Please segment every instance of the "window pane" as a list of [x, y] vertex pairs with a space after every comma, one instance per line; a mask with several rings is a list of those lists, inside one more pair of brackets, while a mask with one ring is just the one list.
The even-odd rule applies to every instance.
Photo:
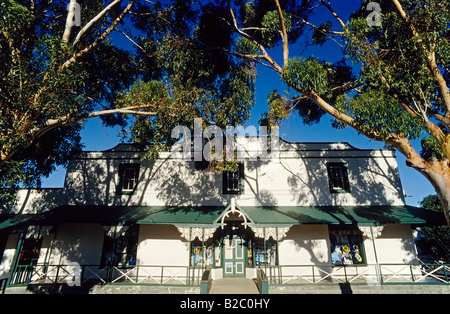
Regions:
[[275, 241], [270, 240], [266, 242], [266, 250], [264, 250], [264, 241], [260, 240], [255, 242], [254, 245], [255, 262], [255, 266], [272, 266], [276, 265], [277, 258], [276, 257], [277, 249]]
[[123, 183], [122, 190], [133, 190], [135, 186], [136, 169], [134, 168], [125, 168], [123, 172], [123, 176], [122, 181]]
[[347, 229], [341, 229], [339, 230], [334, 230], [330, 231], [331, 256], [332, 260], [332, 264], [337, 265], [346, 265], [359, 264], [363, 263], [362, 244], [360, 238], [359, 232], [357, 230]]
[[342, 163], [331, 163], [327, 164], [329, 179], [330, 188], [330, 192], [350, 192], [350, 188], [348, 182], [347, 172], [346, 169], [346, 165]]

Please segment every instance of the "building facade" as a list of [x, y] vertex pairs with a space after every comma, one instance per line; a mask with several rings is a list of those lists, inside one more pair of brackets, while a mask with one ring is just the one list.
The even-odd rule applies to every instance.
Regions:
[[255, 278], [257, 269], [263, 269], [271, 284], [305, 284], [349, 279], [369, 283], [384, 281], [382, 273], [391, 277], [422, 276], [418, 269], [404, 266], [418, 264], [411, 227], [429, 224], [445, 223], [443, 216], [406, 205], [393, 150], [360, 150], [346, 143], [290, 143], [280, 140], [279, 149], [267, 159], [254, 158], [252, 152], [261, 150], [258, 138], [245, 137], [237, 139], [246, 150], [235, 171], [218, 173], [209, 169], [208, 163], [174, 158], [172, 153], [161, 153], [155, 162], [141, 161], [145, 150], [136, 145], [122, 144], [103, 152], [79, 152], [69, 162], [63, 189], [20, 190], [15, 205], [2, 208], [0, 250], [3, 254], [0, 275], [8, 286], [41, 282], [65, 282], [80, 285], [90, 282], [101, 283], [198, 285], [205, 269], [210, 269], [212, 278], [239, 277]]

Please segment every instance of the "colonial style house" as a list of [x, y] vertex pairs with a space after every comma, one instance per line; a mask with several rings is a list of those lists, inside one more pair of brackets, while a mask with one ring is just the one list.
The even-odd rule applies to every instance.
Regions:
[[417, 266], [418, 262], [411, 229], [420, 225], [445, 223], [442, 215], [406, 205], [393, 149], [362, 150], [345, 143], [289, 143], [280, 139], [278, 149], [267, 159], [250, 158], [250, 151], [260, 149], [258, 138], [244, 137], [239, 139], [246, 151], [235, 172], [218, 173], [210, 169], [207, 163], [173, 158], [173, 154], [162, 152], [154, 163], [141, 161], [146, 149], [134, 144], [121, 144], [107, 151], [75, 153], [69, 163], [63, 189], [20, 189], [15, 206], [3, 207], [0, 217], [0, 251], [3, 255], [0, 271], [4, 286], [65, 282], [70, 285], [83, 285], [88, 283], [199, 286], [204, 270], [209, 269], [212, 280], [228, 276], [257, 278], [257, 270], [262, 270], [273, 286], [343, 282], [378, 284], [387, 282], [429, 279]]

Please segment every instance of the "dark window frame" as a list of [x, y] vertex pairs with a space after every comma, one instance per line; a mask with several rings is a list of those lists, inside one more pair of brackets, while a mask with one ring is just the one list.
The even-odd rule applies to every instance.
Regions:
[[357, 265], [362, 266], [367, 265], [367, 261], [362, 233], [356, 226], [348, 225], [350, 226], [329, 226], [330, 251], [331, 255], [331, 262], [333, 266], [350, 265]]
[[101, 262], [101, 267], [110, 266], [114, 266], [122, 268], [135, 267], [137, 259], [137, 250], [139, 234], [139, 225], [131, 225], [123, 234], [116, 238], [112, 238], [108, 236], [104, 233], [103, 245], [102, 249]]
[[[119, 176], [116, 189], [116, 195], [132, 195], [136, 194], [137, 187], [138, 183], [139, 175], [140, 164], [136, 163], [130, 163], [126, 164], [119, 164]], [[125, 178], [125, 177], [130, 171], [134, 171], [134, 176]], [[132, 180], [132, 189], [129, 185]]]
[[350, 193], [351, 191], [348, 176], [347, 164], [342, 162], [331, 162], [327, 164], [327, 169], [329, 184], [330, 193]]
[[239, 162], [237, 172], [224, 171], [222, 174], [222, 181], [223, 194], [243, 194], [244, 192], [244, 164], [240, 163]]

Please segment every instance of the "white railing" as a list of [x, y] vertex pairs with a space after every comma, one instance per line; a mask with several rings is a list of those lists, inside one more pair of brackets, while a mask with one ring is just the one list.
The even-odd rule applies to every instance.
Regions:
[[[35, 265], [17, 266], [15, 271], [12, 275], [9, 280], [8, 286], [27, 285], [31, 283], [53, 284], [70, 283], [75, 284], [78, 282], [81, 284], [93, 283], [104, 284], [108, 283], [115, 284], [131, 284], [184, 285], [199, 285], [204, 269], [185, 266], [158, 266], [140, 265], [124, 268], [113, 266], [87, 265], [80, 265], [79, 273], [75, 274], [73, 265], [62, 265], [39, 264]], [[80, 279], [75, 277], [80, 275]]]
[[[269, 284], [284, 285], [325, 284], [350, 283], [355, 284], [450, 284], [450, 264], [370, 264], [366, 265], [296, 265], [262, 266]], [[199, 285], [205, 268], [197, 268], [186, 266], [163, 266], [139, 265], [127, 268], [121, 268], [116, 266], [80, 265], [80, 271], [77, 278], [72, 265], [36, 264], [38, 265], [17, 266], [15, 271], [9, 279], [8, 286], [27, 285], [31, 283], [54, 284], [68, 283], [93, 284], [101, 284], [180, 285]]]
[[269, 266], [261, 267], [264, 271], [268, 279], [269, 284], [291, 285], [300, 284], [335, 284], [339, 283], [370, 284], [404, 284], [408, 283], [415, 284], [450, 284], [450, 264], [369, 264], [367, 265], [293, 265]]

